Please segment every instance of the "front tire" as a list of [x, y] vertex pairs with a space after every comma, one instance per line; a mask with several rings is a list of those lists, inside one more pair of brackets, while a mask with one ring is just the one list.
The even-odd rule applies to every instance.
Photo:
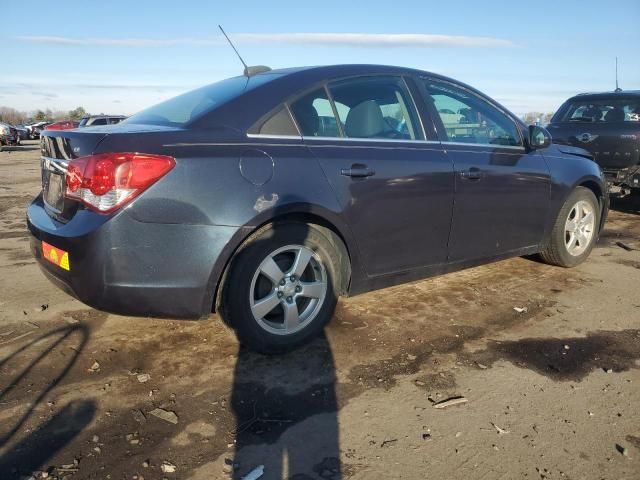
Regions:
[[331, 241], [317, 229], [301, 223], [276, 223], [259, 230], [232, 259], [229, 272], [223, 287], [219, 309], [224, 321], [234, 328], [240, 342], [257, 351], [264, 353], [279, 353], [293, 349], [319, 334], [332, 317], [337, 301], [340, 282], [339, 255]]
[[546, 247], [540, 254], [541, 259], [547, 263], [564, 267], [574, 267], [586, 260], [593, 248], [597, 239], [600, 222], [600, 209], [598, 200], [590, 189], [583, 187], [577, 187], [566, 200], [558, 215]]

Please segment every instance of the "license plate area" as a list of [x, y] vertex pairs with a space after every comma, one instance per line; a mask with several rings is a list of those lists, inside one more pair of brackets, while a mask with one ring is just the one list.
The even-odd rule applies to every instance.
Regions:
[[64, 207], [64, 182], [63, 175], [52, 172], [45, 172], [46, 180], [43, 189], [43, 197], [48, 207], [55, 211], [57, 213], [61, 213]]

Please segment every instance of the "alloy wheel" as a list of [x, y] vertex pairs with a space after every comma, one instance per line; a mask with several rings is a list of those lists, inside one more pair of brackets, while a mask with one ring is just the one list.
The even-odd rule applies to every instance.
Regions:
[[588, 202], [584, 200], [579, 200], [571, 209], [565, 223], [565, 246], [569, 254], [573, 256], [578, 256], [585, 252], [589, 246], [593, 238], [595, 230], [595, 214], [593, 206]]
[[255, 320], [262, 328], [271, 333], [281, 335], [289, 335], [299, 331], [313, 321], [324, 303], [327, 293], [327, 271], [319, 256], [310, 248], [300, 245], [287, 245], [272, 252], [261, 262], [253, 276], [249, 296], [250, 308]]

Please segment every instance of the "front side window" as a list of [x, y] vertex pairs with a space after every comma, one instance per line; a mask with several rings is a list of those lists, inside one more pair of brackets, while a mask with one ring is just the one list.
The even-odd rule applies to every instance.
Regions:
[[522, 146], [522, 141], [516, 125], [513, 120], [482, 98], [464, 89], [449, 83], [427, 79], [425, 85], [442, 122], [449, 142], [454, 142], [487, 145]]
[[321, 87], [299, 98], [291, 103], [290, 107], [293, 115], [303, 136], [314, 137], [339, 137], [340, 134], [332, 106], [329, 100], [325, 88]]
[[574, 100], [569, 106], [562, 120], [560, 121], [577, 122], [601, 123], [630, 122], [640, 122], [640, 99], [636, 98], [613, 98], [609, 99], [589, 100]]
[[393, 76], [373, 76], [344, 80], [330, 83], [328, 87], [334, 102], [346, 137], [368, 139], [422, 140], [423, 135], [418, 122], [415, 108], [402, 78]]

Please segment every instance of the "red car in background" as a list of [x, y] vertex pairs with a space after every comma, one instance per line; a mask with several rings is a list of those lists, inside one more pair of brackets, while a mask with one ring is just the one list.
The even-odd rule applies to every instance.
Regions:
[[79, 125], [79, 123], [75, 121], [69, 120], [64, 120], [47, 125], [44, 129], [47, 130], [67, 130], [77, 128]]

